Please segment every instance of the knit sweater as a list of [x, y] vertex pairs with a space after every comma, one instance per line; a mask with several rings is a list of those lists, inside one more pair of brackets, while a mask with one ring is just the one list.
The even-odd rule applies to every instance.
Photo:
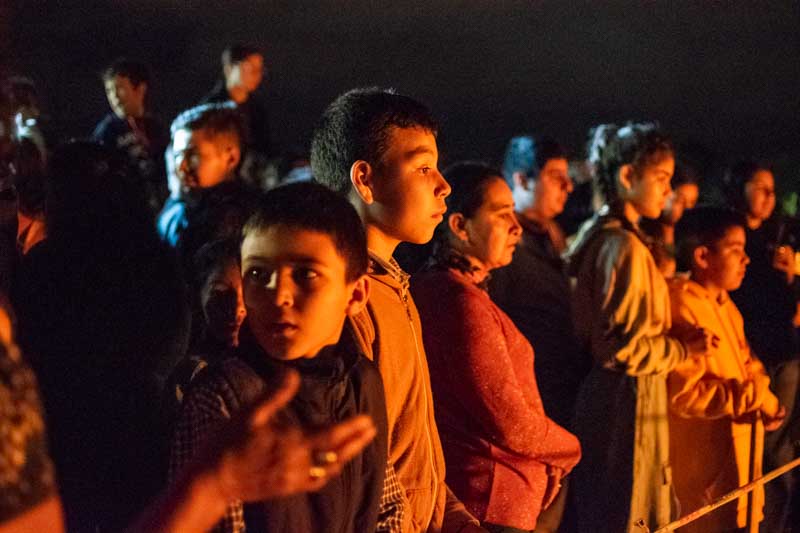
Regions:
[[548, 466], [555, 466], [568, 473], [580, 458], [580, 447], [576, 437], [555, 423], [545, 414], [534, 374], [534, 353], [530, 344], [506, 314], [492, 302], [488, 295], [455, 269], [428, 272], [415, 277], [412, 289], [424, 325], [423, 336], [429, 359], [436, 414], [447, 464], [447, 483], [472, 513], [482, 520], [524, 530], [534, 530], [548, 482]]

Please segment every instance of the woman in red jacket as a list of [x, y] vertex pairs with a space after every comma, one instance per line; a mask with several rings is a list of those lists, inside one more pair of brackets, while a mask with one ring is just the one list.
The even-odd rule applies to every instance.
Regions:
[[515, 216], [512, 193], [499, 171], [477, 163], [458, 163], [444, 172], [453, 192], [447, 199], [448, 215], [437, 229], [433, 255], [426, 271], [412, 279], [412, 291], [421, 317], [439, 429], [447, 466], [447, 484], [475, 516], [492, 532], [533, 531], [539, 514], [557, 494], [561, 480], [580, 459], [580, 447], [576, 438], [546, 416], [542, 405], [533, 371], [534, 351], [506, 314], [491, 301], [485, 287], [490, 271], [508, 264], [521, 234], [521, 228]]

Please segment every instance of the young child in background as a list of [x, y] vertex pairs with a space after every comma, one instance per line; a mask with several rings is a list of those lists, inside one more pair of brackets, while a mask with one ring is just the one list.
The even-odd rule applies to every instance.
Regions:
[[[764, 430], [778, 429], [786, 412], [769, 388], [770, 380], [762, 364], [751, 352], [745, 336], [742, 316], [727, 293], [740, 287], [750, 260], [745, 251], [745, 218], [736, 212], [722, 208], [702, 207], [686, 213], [676, 228], [677, 251], [681, 269], [691, 271], [690, 280], [673, 280], [670, 290], [672, 304], [673, 328], [701, 327], [714, 334], [712, 345], [706, 353], [691, 357], [679, 364], [668, 377], [671, 452], [675, 488], [684, 515], [708, 504], [724, 494], [761, 476]], [[736, 505], [727, 505], [682, 529], [688, 532], [729, 531], [749, 525], [749, 521], [760, 522], [763, 516], [764, 490], [760, 487], [753, 492], [752, 511], [748, 517], [748, 496], [739, 497]]]

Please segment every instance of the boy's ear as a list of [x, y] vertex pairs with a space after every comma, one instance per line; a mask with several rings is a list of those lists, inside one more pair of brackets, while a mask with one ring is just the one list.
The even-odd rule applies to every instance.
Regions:
[[355, 283], [353, 287], [351, 297], [347, 305], [346, 312], [347, 316], [354, 316], [364, 309], [368, 300], [370, 288], [368, 276], [362, 275]]
[[231, 143], [225, 147], [226, 161], [226, 166], [228, 170], [234, 170], [239, 163], [241, 159], [241, 151], [240, 146], [234, 143]]
[[625, 190], [629, 190], [633, 187], [634, 169], [631, 164], [625, 164], [620, 167], [618, 173], [618, 181], [621, 187]]
[[461, 241], [466, 242], [470, 239], [466, 227], [466, 220], [462, 213], [454, 213], [448, 216], [447, 221], [448, 227], [453, 234]]
[[709, 255], [710, 251], [707, 246], [699, 246], [694, 249], [692, 256], [693, 262], [695, 266], [701, 269], [707, 269], [709, 265]]
[[370, 164], [363, 160], [357, 160], [352, 165], [350, 171], [350, 180], [354, 190], [364, 203], [368, 205], [374, 201], [373, 188], [373, 170]]

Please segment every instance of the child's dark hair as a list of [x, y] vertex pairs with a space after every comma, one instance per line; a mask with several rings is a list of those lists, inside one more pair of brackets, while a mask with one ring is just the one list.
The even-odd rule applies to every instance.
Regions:
[[197, 251], [193, 259], [193, 282], [195, 287], [198, 291], [202, 289], [209, 277], [220, 268], [232, 263], [240, 265], [240, 244], [238, 240], [230, 239], [221, 239], [206, 243]]
[[350, 190], [350, 168], [355, 161], [362, 160], [376, 166], [380, 165], [392, 127], [405, 128], [418, 127], [437, 135], [438, 124], [426, 106], [407, 96], [398, 94], [392, 90], [373, 87], [354, 89], [339, 96], [324, 112], [313, 134], [311, 146], [311, 163], [313, 174], [317, 180], [337, 192], [345, 194]]
[[687, 211], [677, 224], [675, 231], [677, 268], [681, 271], [689, 271], [692, 267], [694, 250], [700, 246], [712, 247], [725, 237], [726, 232], [733, 227], [746, 227], [746, 220], [742, 214], [730, 208], [713, 206], [701, 206], [694, 209]]
[[245, 140], [245, 126], [241, 115], [237, 109], [235, 104], [230, 102], [212, 103], [202, 104], [188, 109], [180, 113], [173, 121], [170, 128], [172, 137], [178, 131], [183, 129], [191, 131], [202, 130], [212, 137], [223, 136], [228, 136], [241, 146]]
[[119, 58], [103, 71], [102, 76], [104, 82], [112, 79], [116, 76], [127, 77], [135, 88], [142, 83], [150, 84], [150, 72], [148, 67], [144, 63], [137, 61], [124, 58]]
[[752, 160], [742, 160], [737, 162], [728, 169], [724, 177], [724, 182], [725, 192], [730, 205], [743, 212], [747, 212], [747, 204], [745, 196], [745, 186], [753, 177], [758, 171], [773, 171], [770, 165]]
[[247, 44], [239, 43], [228, 45], [222, 53], [221, 58], [223, 66], [227, 66], [236, 64], [242, 61], [252, 55], [259, 55], [263, 56], [263, 52], [259, 47]]
[[617, 183], [617, 175], [621, 167], [629, 164], [640, 171], [648, 165], [661, 161], [666, 155], [674, 155], [674, 148], [670, 138], [663, 133], [655, 123], [629, 123], [625, 126], [617, 129], [613, 126], [608, 126], [605, 136], [605, 145], [599, 149], [599, 156], [595, 177], [595, 185], [608, 205], [614, 203], [620, 198]]
[[563, 146], [553, 139], [546, 137], [535, 139], [529, 136], [517, 136], [510, 140], [506, 150], [503, 167], [503, 175], [510, 188], [514, 187], [513, 175], [517, 172], [523, 172], [528, 176], [535, 179], [549, 160], [554, 159], [566, 159], [568, 155], [567, 151]]
[[344, 258], [346, 265], [346, 280], [351, 283], [367, 272], [368, 256], [365, 229], [355, 209], [345, 197], [320, 184], [309, 182], [301, 182], [280, 186], [269, 191], [262, 196], [243, 229], [243, 238], [252, 232], [269, 229], [274, 226], [285, 226], [293, 229], [306, 230], [327, 234], [331, 238], [338, 253]]

